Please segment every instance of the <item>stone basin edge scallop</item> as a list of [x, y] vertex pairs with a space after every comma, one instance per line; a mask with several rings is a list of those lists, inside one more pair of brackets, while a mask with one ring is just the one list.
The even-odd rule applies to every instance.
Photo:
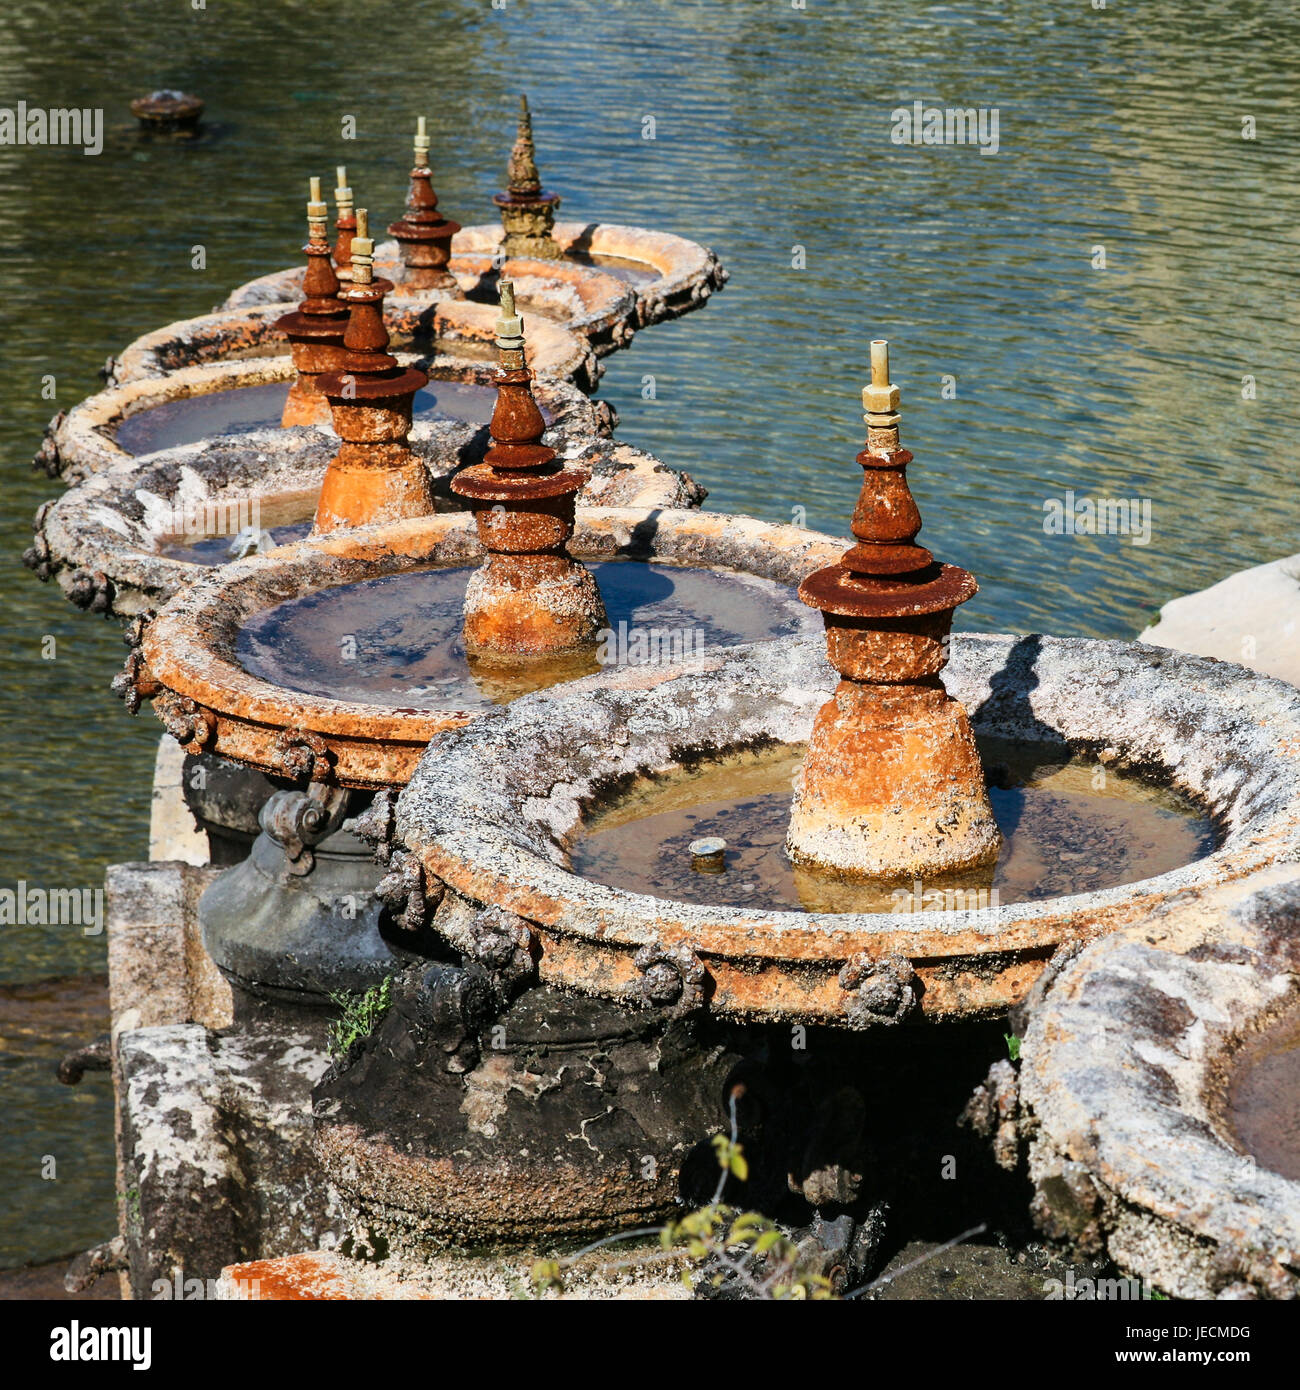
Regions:
[[[483, 558], [470, 512], [451, 512], [380, 526], [350, 529], [234, 561], [192, 582], [153, 618], [142, 617], [127, 634], [133, 650], [119, 690], [147, 699], [151, 682], [163, 686], [154, 707], [166, 726], [191, 752], [215, 753], [281, 776], [309, 775], [314, 779], [364, 789], [404, 785], [434, 735], [483, 717], [479, 711], [411, 709], [338, 701], [282, 689], [245, 671], [235, 659], [235, 643], [242, 619], [300, 592], [404, 571], [424, 562], [476, 564]], [[756, 575], [793, 586], [842, 548], [840, 541], [803, 528], [702, 511], [659, 508], [579, 508], [572, 552], [582, 559], [603, 559], [631, 555]]]
[[817, 639], [795, 639], [725, 652], [680, 668], [601, 675], [532, 695], [434, 743], [397, 804], [397, 832], [433, 879], [450, 889], [438, 926], [455, 945], [465, 946], [467, 913], [492, 904], [519, 916], [532, 930], [539, 977], [547, 983], [626, 1000], [639, 998], [638, 953], [683, 953], [710, 978], [703, 987], [709, 1008], [745, 1019], [852, 1024], [859, 983], [880, 971], [914, 970], [925, 1016], [969, 1016], [999, 1012], [1023, 999], [1054, 953], [1134, 921], [1161, 902], [1195, 895], [1278, 861], [1300, 861], [1300, 690], [1237, 667], [1130, 643], [1039, 637], [957, 635], [944, 684], [969, 710], [976, 733], [1065, 742], [1116, 767], [1156, 773], [1212, 814], [1221, 838], [1211, 855], [1157, 877], [1099, 891], [1035, 902], [935, 914], [809, 914], [683, 904], [596, 884], [570, 873], [564, 849], [585, 808], [611, 780], [677, 766], [681, 754], [800, 742], [835, 680]]

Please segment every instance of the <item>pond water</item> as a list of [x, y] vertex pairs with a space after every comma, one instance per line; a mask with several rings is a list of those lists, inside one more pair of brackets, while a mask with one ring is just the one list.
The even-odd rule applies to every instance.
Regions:
[[[97, 368], [137, 334], [210, 310], [235, 284], [300, 259], [302, 179], [346, 162], [359, 199], [384, 223], [404, 206], [411, 122], [426, 89], [439, 205], [462, 223], [494, 220], [522, 85], [531, 99], [543, 181], [563, 196], [562, 218], [655, 226], [714, 246], [733, 278], [706, 310], [638, 334], [630, 350], [608, 357], [600, 394], [620, 410], [623, 437], [699, 477], [716, 508], [843, 532], [859, 482], [860, 390], [872, 336], [890, 337], [927, 545], [977, 574], [983, 591], [957, 615], [960, 627], [1131, 637], [1165, 599], [1298, 548], [1293, 474], [1300, 434], [1293, 389], [1299, 367], [1294, 76], [1300, 64], [1300, 17], [1290, 0], [1090, 5], [896, 3], [885, 15], [827, 0], [796, 10], [778, 0], [510, 4], [498, 11], [482, 0], [420, 0], [358, 12], [340, 0], [300, 6], [29, 0], [0, 13], [0, 76], [11, 103], [104, 110], [104, 150], [0, 145], [0, 235], [5, 261], [3, 592], [0, 691], [8, 812], [0, 826], [0, 886], [96, 887], [106, 863], [145, 855], [155, 719], [129, 720], [106, 689], [124, 654], [115, 626], [81, 613], [18, 565], [33, 510], [59, 486], [25, 469], [47, 418], [98, 388]], [[110, 1115], [59, 1088], [31, 1085], [12, 1094], [0, 1145], [11, 1226], [0, 1259], [49, 1257], [105, 1237], [112, 1228]], [[104, 970], [104, 940], [76, 927], [0, 928], [0, 982]], [[892, 111], [911, 102], [999, 110], [999, 151], [891, 143]], [[1045, 534], [1044, 503], [1075, 497], [1149, 500], [1150, 536]], [[128, 101], [166, 84], [204, 96], [212, 137], [182, 144], [139, 140]], [[76, 1200], [40, 1175], [41, 1154], [66, 1147], [71, 1104], [89, 1175]]]

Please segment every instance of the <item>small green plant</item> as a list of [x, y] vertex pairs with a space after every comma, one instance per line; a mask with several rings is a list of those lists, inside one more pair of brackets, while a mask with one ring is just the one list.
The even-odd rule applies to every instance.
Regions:
[[361, 994], [343, 991], [330, 992], [330, 1000], [340, 1011], [339, 1017], [330, 1026], [328, 1033], [328, 1049], [333, 1060], [340, 1061], [355, 1043], [370, 1036], [391, 1005], [391, 977], [387, 977]]
[[1007, 1047], [1010, 1060], [1014, 1062], [1020, 1060], [1021, 1043], [1021, 1039], [1017, 1036], [1013, 1034], [1006, 1034], [1004, 1037]]
[[532, 1267], [530, 1281], [535, 1295], [551, 1289], [564, 1292], [566, 1269], [591, 1251], [608, 1246], [621, 1239], [659, 1235], [659, 1254], [642, 1254], [609, 1267], [615, 1269], [653, 1264], [656, 1259], [674, 1261], [686, 1258], [697, 1267], [682, 1270], [682, 1283], [693, 1291], [699, 1278], [706, 1278], [716, 1288], [732, 1277], [755, 1298], [787, 1300], [823, 1300], [835, 1297], [829, 1280], [805, 1263], [796, 1245], [771, 1221], [757, 1212], [743, 1212], [720, 1202], [728, 1177], [747, 1182], [748, 1164], [737, 1136], [733, 1101], [731, 1135], [717, 1134], [712, 1141], [721, 1175], [711, 1203], [659, 1228], [647, 1228], [595, 1242], [567, 1259], [538, 1260]]

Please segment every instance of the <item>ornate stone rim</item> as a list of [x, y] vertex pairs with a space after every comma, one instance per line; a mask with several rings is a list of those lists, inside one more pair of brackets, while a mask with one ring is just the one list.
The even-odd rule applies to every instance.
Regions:
[[[160, 378], [186, 368], [233, 360], [232, 354], [253, 351], [270, 343], [279, 346], [278, 356], [287, 355], [287, 343], [273, 325], [297, 300], [303, 272], [299, 269], [263, 279], [275, 281], [277, 297], [238, 307], [223, 307], [211, 313], [173, 322], [134, 339], [105, 369], [109, 386], [123, 385], [146, 378]], [[449, 344], [459, 340], [490, 345], [494, 339], [495, 306], [464, 300], [428, 301], [398, 294], [387, 297], [385, 320], [400, 345], [417, 332]], [[530, 322], [530, 359], [537, 374], [573, 382], [586, 392], [595, 389], [603, 370], [585, 336], [564, 323], [538, 317], [535, 326]], [[443, 353], [431, 360], [458, 361], [454, 353]], [[483, 361], [465, 358], [480, 367]]]
[[[624, 320], [629, 330], [677, 317], [704, 303], [727, 282], [729, 275], [711, 248], [670, 233], [614, 223], [557, 222], [552, 232], [558, 244], [566, 250], [580, 239], [594, 252], [643, 263], [658, 272], [657, 280], [634, 288], [630, 317]], [[453, 239], [451, 269], [477, 278], [496, 253], [505, 232], [498, 222], [463, 227]], [[294, 297], [293, 285], [302, 272], [296, 267], [270, 273], [237, 287], [225, 301], [227, 309], [264, 302], [273, 294], [285, 301]], [[625, 338], [606, 339], [610, 330], [602, 322], [604, 311], [589, 318], [570, 320], [572, 330], [593, 336], [598, 353], [620, 345]], [[396, 242], [385, 242], [375, 248], [379, 265], [397, 262]], [[603, 279], [615, 279], [590, 266], [585, 273]], [[526, 262], [545, 267], [547, 262]]]
[[[459, 511], [388, 525], [342, 531], [230, 563], [194, 581], [142, 627], [120, 690], [127, 696], [150, 698], [153, 683], [161, 687], [154, 710], [190, 750], [210, 752], [277, 775], [287, 775], [282, 741], [296, 739], [313, 750], [312, 778], [362, 788], [404, 785], [433, 735], [483, 717], [476, 710], [405, 710], [326, 699], [281, 689], [246, 672], [234, 658], [234, 642], [242, 619], [301, 590], [395, 573], [426, 562], [475, 563], [482, 557], [471, 514]], [[572, 553], [585, 559], [631, 554], [759, 575], [793, 586], [843, 545], [816, 532], [729, 515], [677, 509], [579, 508]]]
[[1057, 975], [1030, 1017], [1021, 1050], [1019, 1098], [1040, 1222], [1093, 1249], [1104, 1244], [1118, 1264], [1179, 1298], [1290, 1297], [1300, 1288], [1300, 1183], [1256, 1165], [1234, 1140], [1222, 1116], [1222, 1093], [1233, 1053], [1242, 1040], [1296, 1001], [1300, 969], [1300, 873], [1292, 863], [1273, 867], [1176, 910], [1170, 905], [1084, 951]]
[[[465, 295], [481, 295], [484, 302], [441, 298], [442, 290], [410, 290], [399, 282], [403, 271], [396, 240], [387, 240], [375, 246], [375, 273], [399, 284], [386, 298], [386, 316], [402, 331], [410, 331], [415, 321], [437, 308], [465, 305], [477, 310], [496, 300], [495, 291], [484, 285], [484, 279], [498, 269], [515, 281], [521, 298], [545, 306], [547, 313], [530, 312], [528, 325], [544, 322], [566, 330], [588, 345], [593, 356], [602, 356], [629, 343], [637, 327], [637, 300], [632, 288], [616, 277], [576, 262], [551, 262], [526, 257], [512, 258], [497, 267], [491, 248], [482, 248], [472, 254], [455, 254], [448, 265]], [[267, 273], [234, 289], [223, 305], [224, 312], [242, 312], [260, 304], [293, 302], [300, 298], [304, 269], [300, 264]]]
[[1121, 927], [1167, 899], [1194, 895], [1274, 861], [1300, 859], [1300, 690], [1238, 668], [1138, 644], [1040, 637], [956, 636], [944, 682], [971, 714], [974, 730], [1016, 739], [1056, 737], [1120, 765], [1161, 772], [1208, 808], [1220, 828], [1220, 844], [1209, 856], [1141, 883], [1043, 901], [940, 914], [820, 914], [696, 906], [607, 887], [581, 878], [568, 869], [566, 847], [587, 806], [615, 781], [675, 766], [682, 751], [800, 743], [834, 682], [819, 641], [801, 640], [737, 649], [684, 667], [603, 675], [531, 696], [433, 745], [400, 800], [397, 831], [433, 877], [469, 903], [496, 904], [532, 922], [540, 945], [539, 977], [562, 986], [618, 998], [638, 998], [637, 952], [649, 945], [686, 948], [706, 967], [708, 1008], [748, 1019], [853, 1025], [882, 1011], [857, 1007], [869, 964], [896, 976], [899, 957], [915, 971], [922, 1014], [938, 1017], [997, 1013], [1022, 999], [1057, 949]]
[[[296, 373], [290, 357], [286, 355], [267, 358], [218, 362], [175, 370], [160, 377], [140, 378], [121, 386], [109, 387], [84, 400], [57, 421], [53, 434], [58, 473], [68, 482], [77, 482], [104, 469], [129, 467], [154, 455], [133, 455], [119, 445], [114, 435], [122, 422], [138, 412], [173, 401], [245, 387], [292, 381]], [[591, 434], [604, 433], [603, 422], [612, 427], [612, 412], [560, 378], [542, 377], [537, 380], [538, 399], [557, 417], [562, 414], [573, 420], [581, 411], [588, 413]], [[403, 366], [418, 364], [438, 380], [488, 383], [489, 363], [440, 355], [431, 357], [399, 352], [398, 359]], [[419, 439], [419, 423], [411, 438]]]

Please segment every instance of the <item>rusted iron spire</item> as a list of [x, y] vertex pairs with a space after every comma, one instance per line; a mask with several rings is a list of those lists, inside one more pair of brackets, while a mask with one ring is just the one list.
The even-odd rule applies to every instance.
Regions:
[[425, 466], [413, 456], [407, 444], [415, 394], [429, 382], [427, 374], [417, 368], [403, 368], [387, 351], [389, 336], [383, 321], [383, 301], [391, 283], [373, 276], [373, 240], [369, 237], [367, 210], [356, 209], [357, 230], [351, 245], [353, 281], [341, 294], [350, 307], [341, 368], [322, 377], [319, 383], [331, 406], [334, 429], [342, 442], [325, 475], [316, 515], [314, 532], [428, 514], [435, 509]]
[[553, 234], [555, 214], [561, 202], [560, 196], [543, 190], [537, 166], [530, 113], [526, 96], [521, 95], [517, 134], [509, 159], [507, 192], [494, 195], [494, 201], [500, 209], [505, 233], [501, 248], [507, 258], [561, 259], [563, 253]]
[[348, 308], [339, 298], [339, 283], [332, 265], [326, 230], [327, 208], [321, 197], [320, 178], [312, 177], [309, 182], [309, 200], [307, 204], [308, 242], [303, 248], [308, 260], [303, 282], [304, 297], [297, 310], [276, 320], [276, 328], [288, 337], [297, 376], [287, 398], [281, 419], [284, 426], [328, 424], [331, 410], [319, 384], [320, 374], [338, 369], [342, 362]]
[[497, 399], [490, 428], [492, 441], [483, 463], [460, 470], [451, 481], [452, 491], [467, 499], [487, 558], [467, 587], [464, 632], [467, 653], [509, 662], [574, 651], [594, 642], [608, 619], [593, 574], [569, 556], [566, 547], [573, 534], [576, 495], [590, 477], [583, 469], [566, 469], [556, 461], [556, 451], [542, 442], [546, 423], [529, 387], [533, 375], [526, 366], [523, 321], [515, 309], [513, 282], [502, 279], [496, 341], [501, 368], [495, 380]]
[[356, 230], [356, 223], [352, 190], [348, 183], [346, 166], [340, 165], [336, 167], [335, 199], [337, 215], [335, 224], [336, 232], [333, 254], [335, 269], [340, 282], [347, 283], [351, 281], [351, 243]]
[[880, 339], [871, 344], [872, 381], [863, 391], [868, 446], [856, 457], [865, 474], [851, 528], [856, 541], [837, 564], [812, 573], [800, 586], [800, 598], [824, 613], [829, 660], [842, 677], [834, 695], [817, 715], [794, 801], [787, 847], [794, 860], [864, 878], [922, 877], [989, 863], [1001, 844], [965, 710], [948, 696], [938, 676], [947, 659], [946, 642], [955, 608], [978, 592], [974, 576], [959, 567], [938, 563], [915, 539], [922, 521], [905, 476], [912, 454], [899, 446], [899, 390], [889, 379], [888, 344]]
[[388, 227], [389, 233], [397, 239], [405, 270], [404, 287], [419, 290], [437, 290], [459, 298], [459, 286], [448, 268], [452, 238], [460, 229], [460, 224], [444, 217], [438, 210], [438, 200], [433, 188], [429, 160], [430, 143], [425, 117], [419, 117], [414, 142], [414, 154], [405, 216]]

